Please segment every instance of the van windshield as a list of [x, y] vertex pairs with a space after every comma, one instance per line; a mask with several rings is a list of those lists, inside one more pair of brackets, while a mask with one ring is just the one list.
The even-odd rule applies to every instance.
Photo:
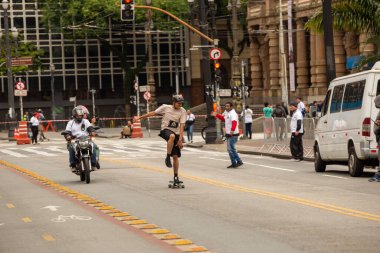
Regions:
[[323, 100], [322, 112], [322, 116], [326, 115], [328, 111], [330, 101], [331, 91], [330, 89], [326, 95], [324, 102]]

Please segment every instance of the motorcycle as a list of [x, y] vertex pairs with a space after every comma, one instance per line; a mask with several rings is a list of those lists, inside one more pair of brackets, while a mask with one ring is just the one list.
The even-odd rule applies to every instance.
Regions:
[[[85, 181], [88, 185], [90, 182], [90, 174], [92, 170], [91, 167], [91, 158], [94, 148], [94, 144], [89, 136], [84, 136], [77, 138], [72, 136], [68, 144], [67, 148], [69, 149], [70, 145], [73, 147], [75, 155], [76, 166], [76, 170], [75, 174], [79, 175], [81, 181]], [[97, 169], [100, 169], [99, 159], [98, 152], [99, 152], [97, 146], [94, 151], [97, 152], [96, 159], [97, 157], [96, 165]], [[65, 131], [60, 134], [62, 135], [66, 135], [69, 133]]]

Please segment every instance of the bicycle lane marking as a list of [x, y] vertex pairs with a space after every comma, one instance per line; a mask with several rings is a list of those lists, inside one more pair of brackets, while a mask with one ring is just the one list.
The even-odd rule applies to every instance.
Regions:
[[[172, 233], [168, 230], [160, 227], [147, 221], [134, 216], [126, 212], [120, 210], [103, 202], [65, 186], [59, 184], [34, 172], [16, 165], [0, 159], [0, 164], [11, 170], [18, 172], [24, 177], [28, 177], [38, 185], [66, 198], [95, 213], [113, 223], [123, 227], [151, 243], [158, 246], [170, 253], [195, 252], [212, 253], [207, 248], [198, 245], [187, 239], [183, 239], [180, 235]], [[72, 215], [56, 218], [59, 223], [66, 219], [78, 219], [77, 215], [73, 218]], [[83, 220], [88, 218], [87, 216], [79, 218]]]
[[[319, 209], [362, 219], [379, 222], [380, 224], [380, 215], [357, 210], [316, 201], [292, 196], [253, 188], [241, 186], [239, 185], [211, 179], [192, 175], [185, 173], [181, 173], [181, 177], [184, 178], [214, 186], [216, 187], [228, 189], [251, 194], [263, 196], [294, 203]], [[118, 163], [123, 163], [142, 169], [158, 172], [165, 174], [170, 174], [173, 172], [166, 170], [162, 169], [158, 167], [131, 162], [125, 160], [111, 159], [104, 159], [111, 162]]]

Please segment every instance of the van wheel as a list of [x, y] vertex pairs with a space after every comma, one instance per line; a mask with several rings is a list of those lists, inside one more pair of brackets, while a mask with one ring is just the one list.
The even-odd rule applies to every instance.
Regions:
[[349, 147], [349, 157], [348, 162], [349, 174], [353, 177], [358, 177], [362, 175], [364, 167], [364, 164], [362, 160], [358, 159], [358, 158], [355, 151], [355, 147], [353, 145]]
[[318, 145], [317, 144], [314, 148], [314, 161], [315, 171], [318, 172], [325, 172], [326, 168], [326, 162], [324, 162], [321, 158]]

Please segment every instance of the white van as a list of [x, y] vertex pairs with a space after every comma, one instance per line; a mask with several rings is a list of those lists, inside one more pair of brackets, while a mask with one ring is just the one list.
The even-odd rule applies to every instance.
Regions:
[[324, 172], [327, 164], [348, 164], [349, 173], [352, 177], [362, 176], [364, 166], [377, 166], [379, 163], [377, 154], [378, 146], [376, 142], [376, 138], [373, 132], [374, 122], [379, 110], [375, 107], [374, 102], [375, 97], [380, 94], [380, 61], [370, 70], [334, 79], [331, 83], [327, 92], [321, 114], [315, 129], [315, 140], [314, 144], [315, 168], [315, 172]]

